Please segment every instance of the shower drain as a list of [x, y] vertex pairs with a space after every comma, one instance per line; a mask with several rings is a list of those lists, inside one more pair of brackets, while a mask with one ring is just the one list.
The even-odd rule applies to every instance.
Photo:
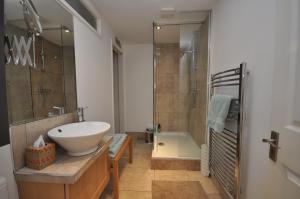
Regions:
[[164, 146], [164, 143], [163, 142], [159, 142], [158, 145], [160, 146]]

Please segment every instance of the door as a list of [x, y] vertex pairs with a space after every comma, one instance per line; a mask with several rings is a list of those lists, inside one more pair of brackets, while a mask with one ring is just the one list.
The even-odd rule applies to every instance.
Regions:
[[[275, 22], [276, 23], [275, 34], [275, 51], [273, 79], [273, 89], [272, 94], [273, 98], [272, 105], [272, 116], [271, 125], [273, 130], [279, 133], [279, 147], [277, 161], [268, 160], [266, 167], [266, 173], [264, 195], [264, 199], [300, 199], [300, 49], [300, 15], [299, 17], [300, 4], [298, 0], [277, 0], [277, 10]], [[266, 144], [266, 149], [270, 148]]]
[[113, 51], [113, 86], [114, 92], [113, 90], [114, 96], [114, 119], [115, 133], [120, 133], [120, 109], [119, 92], [119, 57], [118, 53], [114, 50]]

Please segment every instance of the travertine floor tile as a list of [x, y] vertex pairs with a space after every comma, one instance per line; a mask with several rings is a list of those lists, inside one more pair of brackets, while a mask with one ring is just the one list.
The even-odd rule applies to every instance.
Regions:
[[133, 162], [130, 164], [128, 161], [128, 157], [125, 157], [120, 160], [119, 165], [121, 167], [130, 167], [139, 168], [150, 169], [151, 165], [151, 159], [150, 159], [148, 154], [134, 154], [133, 157]]
[[201, 175], [201, 171], [186, 171], [187, 179], [190, 181], [200, 181], [204, 179], [202, 178], [206, 178], [210, 179], [207, 177], [205, 177]]
[[120, 191], [119, 199], [152, 199], [152, 193], [150, 192], [133, 191]]
[[152, 186], [152, 195], [153, 199], [185, 199], [183, 198], [192, 199], [208, 199], [208, 197], [198, 181], [153, 181]]
[[149, 169], [135, 168], [129, 167], [127, 167], [123, 169], [121, 174], [120, 175], [120, 190], [125, 191], [151, 191], [151, 185], [152, 181], [154, 178], [154, 171]]
[[219, 193], [218, 190], [210, 178], [207, 178], [203, 180], [200, 180], [200, 182], [203, 188], [207, 194], [210, 194]]
[[[151, 188], [152, 180], [171, 181], [199, 181], [203, 188], [203, 189], [210, 199], [221, 199], [217, 189], [210, 178], [201, 175], [200, 171], [173, 170], [152, 170], [150, 169], [152, 146], [142, 142], [144, 141], [139, 141], [134, 144], [133, 164], [128, 163], [128, 157], [124, 156], [121, 160], [119, 165], [120, 179], [120, 199], [147, 199], [152, 197]], [[104, 194], [102, 194], [101, 199], [112, 199], [112, 184], [110, 183], [106, 189]]]
[[148, 154], [150, 159], [151, 157], [152, 149], [152, 145], [144, 143], [136, 143], [135, 142], [133, 151], [134, 155], [137, 154]]
[[187, 180], [187, 176], [186, 171], [182, 170], [155, 170], [155, 172], [154, 176], [155, 180], [166, 181], [185, 181]]
[[218, 193], [218, 191], [216, 187], [212, 181], [211, 178], [200, 175], [202, 174], [198, 171], [186, 171], [187, 176], [187, 180], [192, 181], [196, 181], [194, 180], [200, 181], [201, 184], [207, 194], [213, 194]]

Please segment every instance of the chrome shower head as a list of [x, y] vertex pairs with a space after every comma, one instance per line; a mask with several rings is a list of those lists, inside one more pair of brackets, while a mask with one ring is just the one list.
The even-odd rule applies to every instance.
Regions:
[[40, 22], [40, 18], [31, 0], [21, 0], [20, 3], [22, 5], [23, 9], [24, 20], [25, 20], [29, 33], [30, 32], [34, 34], [40, 34], [42, 31], [42, 27]]

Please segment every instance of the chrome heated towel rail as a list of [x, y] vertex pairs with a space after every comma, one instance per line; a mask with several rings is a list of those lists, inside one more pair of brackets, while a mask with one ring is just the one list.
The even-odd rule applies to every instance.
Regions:
[[240, 198], [241, 190], [241, 166], [243, 135], [243, 116], [244, 112], [243, 108], [244, 98], [245, 78], [247, 73], [246, 70], [246, 63], [241, 63], [239, 67], [214, 74], [211, 77], [211, 96], [215, 93], [221, 92], [226, 86], [237, 92], [237, 99], [232, 100], [229, 112], [227, 119], [229, 123], [234, 124], [229, 128], [226, 127], [222, 132], [215, 132], [211, 127], [209, 130], [209, 142], [210, 148], [209, 163], [211, 175], [221, 188], [226, 195], [231, 199], [236, 199]]

